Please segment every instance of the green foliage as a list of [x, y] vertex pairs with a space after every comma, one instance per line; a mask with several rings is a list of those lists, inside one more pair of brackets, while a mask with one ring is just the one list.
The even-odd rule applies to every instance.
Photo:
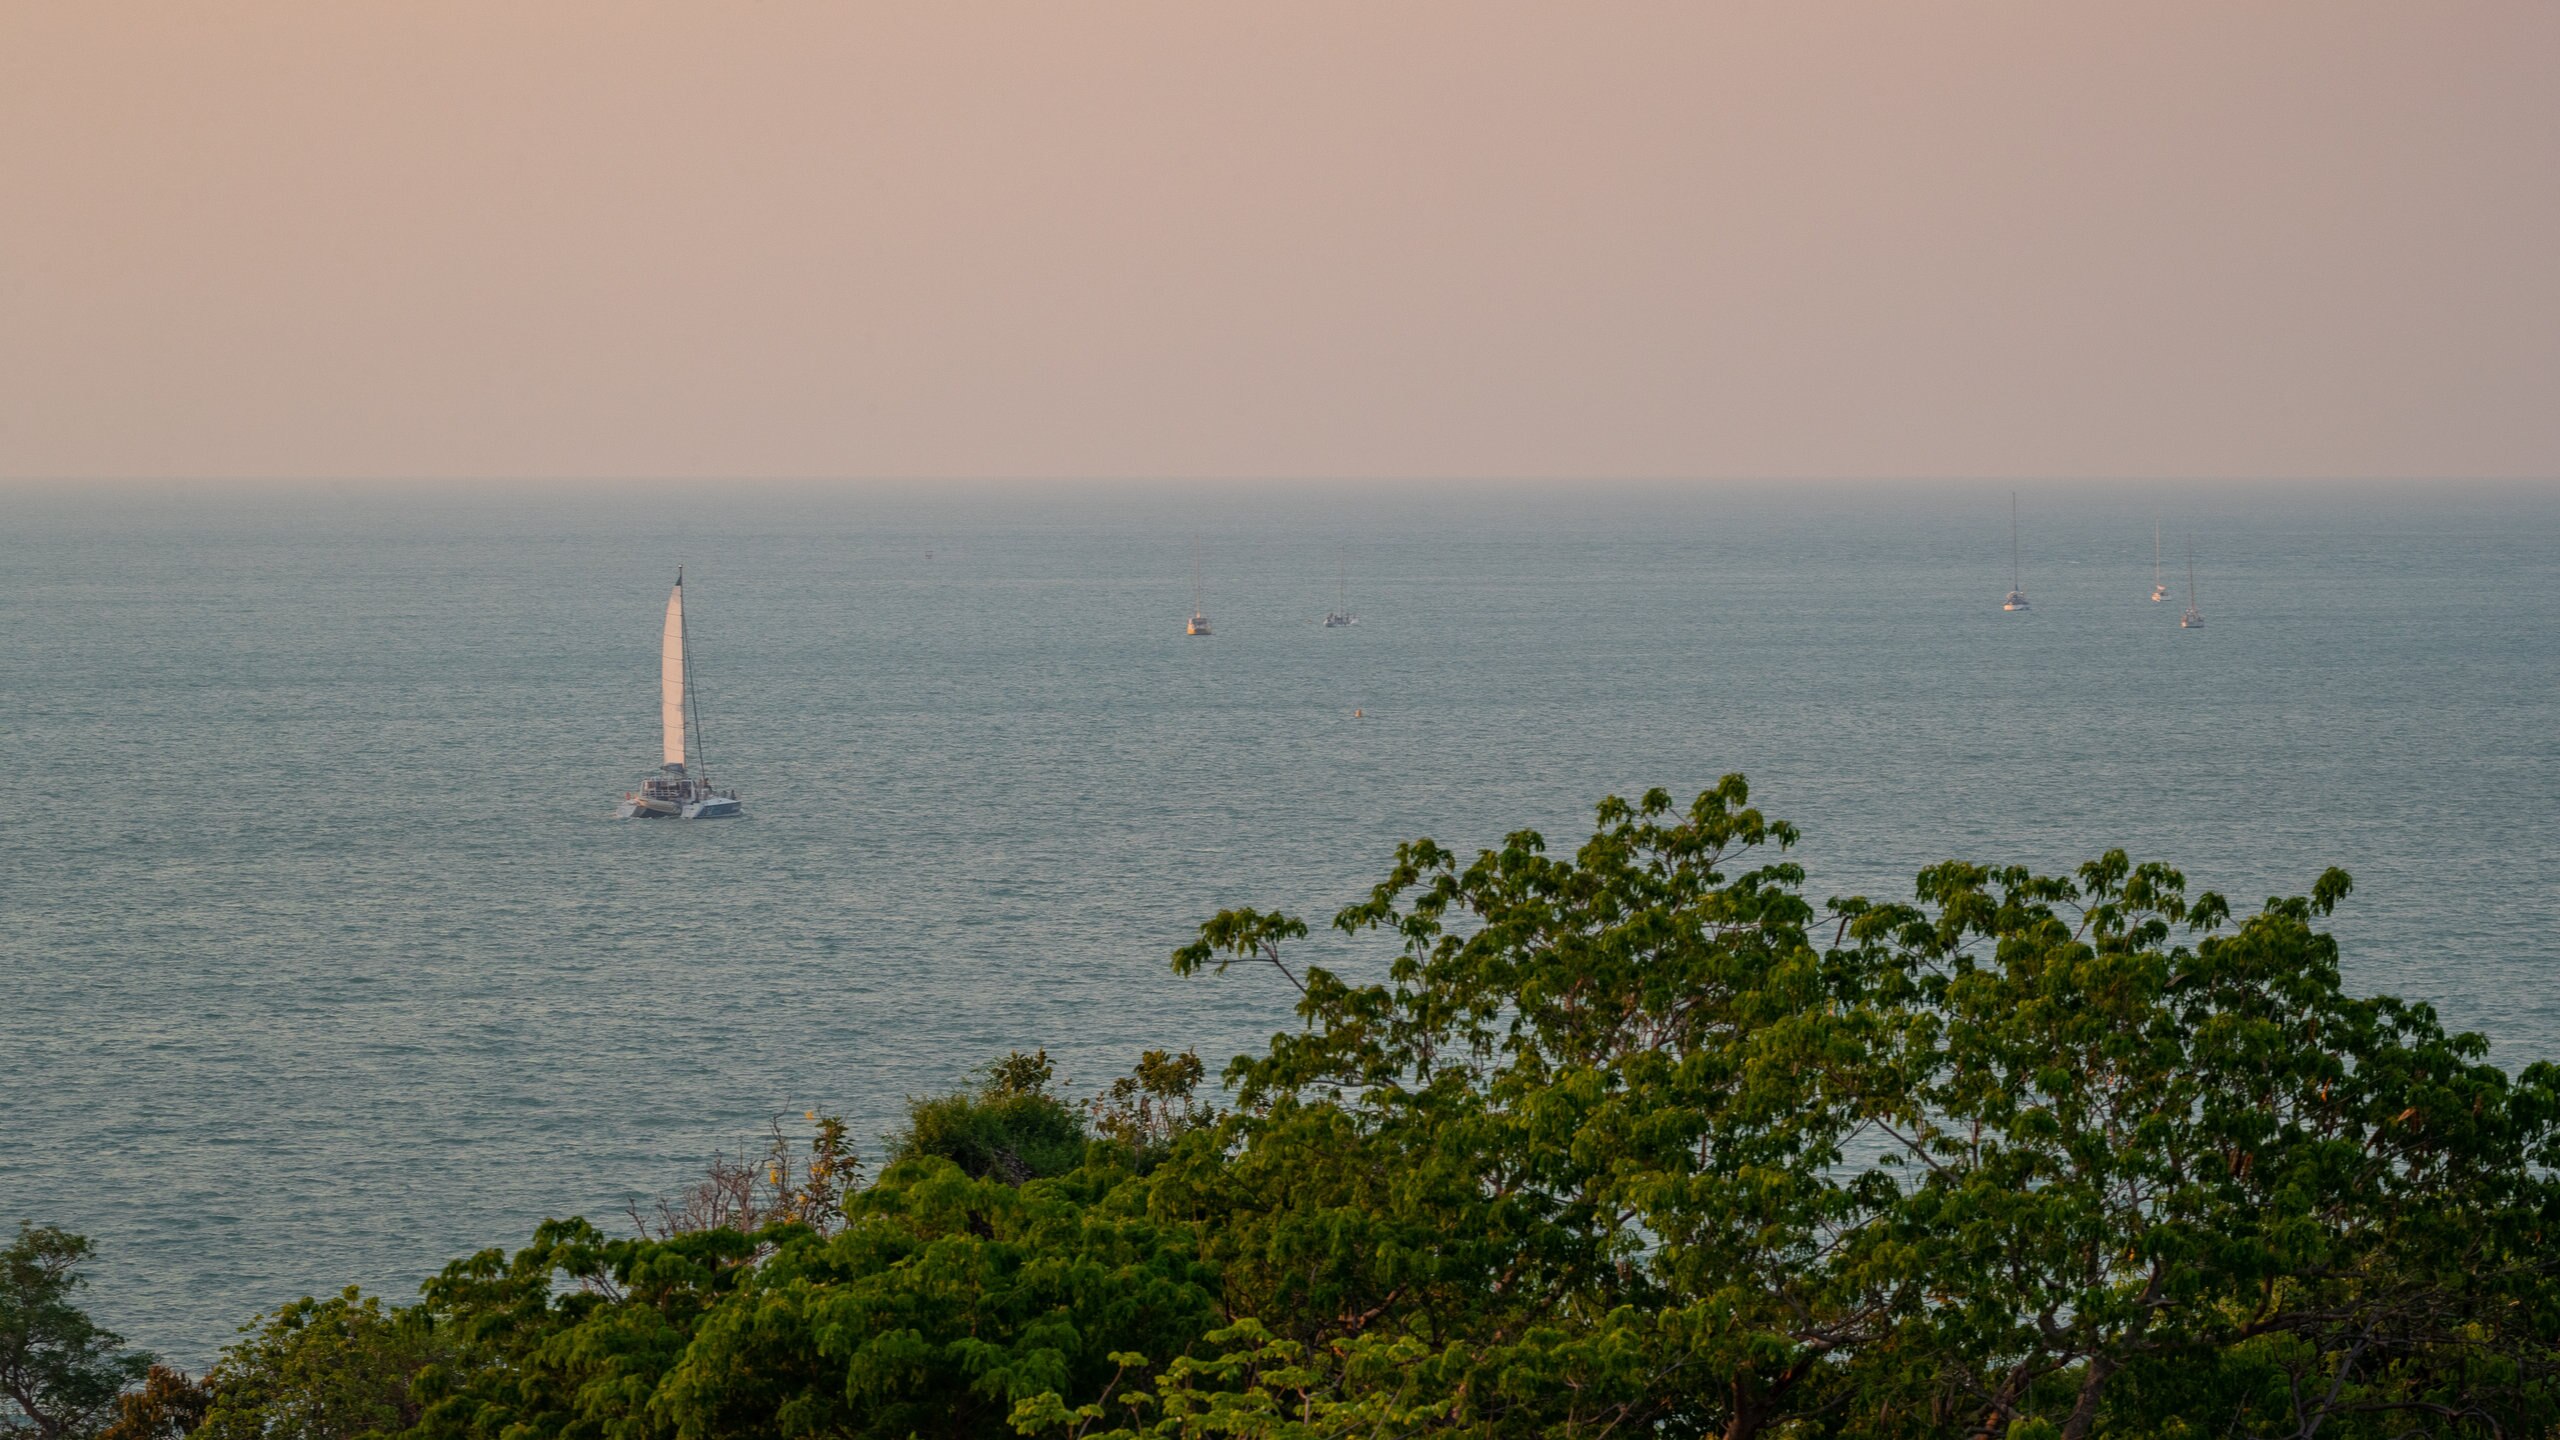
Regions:
[[[1841, 1235], [1889, 1199], [1889, 1187], [1840, 1176], [1878, 991], [1893, 979], [1861, 953], [1821, 953], [1808, 942], [1799, 868], [1781, 858], [1795, 831], [1760, 814], [1735, 776], [1678, 811], [1663, 792], [1601, 806], [1597, 832], [1567, 860], [1526, 831], [1468, 863], [1425, 840], [1403, 847], [1389, 879], [1334, 920], [1345, 934], [1383, 933], [1397, 944], [1382, 982], [1353, 986], [1318, 966], [1300, 981], [1302, 1029], [1228, 1069], [1242, 1106], [1217, 1145], [1192, 1147], [1157, 1177], [1162, 1200], [1202, 1210], [1232, 1307], [1302, 1345], [1405, 1335], [1444, 1357], [1452, 1422], [1524, 1432], [1624, 1427], [1744, 1431], [1832, 1404], [1824, 1358], [1875, 1332], [1877, 1302], [1831, 1271]], [[1216, 953], [1253, 954], [1278, 967], [1294, 921], [1253, 911], [1213, 919], [1175, 967], [1195, 970]]]
[[1027, 1095], [1045, 1094], [1055, 1075], [1055, 1067], [1043, 1048], [1030, 1056], [1014, 1050], [988, 1066], [984, 1072], [983, 1094], [990, 1099]]
[[907, 1126], [889, 1139], [892, 1164], [930, 1157], [946, 1159], [974, 1178], [993, 1177], [1012, 1184], [1065, 1174], [1081, 1163], [1088, 1138], [1083, 1119], [1075, 1107], [1049, 1093], [1054, 1068], [1043, 1050], [1032, 1056], [1014, 1052], [989, 1067], [978, 1090], [910, 1101]]
[[150, 1366], [140, 1386], [118, 1395], [112, 1421], [100, 1434], [100, 1440], [174, 1440], [191, 1433], [203, 1424], [211, 1401], [210, 1386], [176, 1369], [156, 1364]]
[[1201, 1263], [1192, 1231], [1145, 1215], [1125, 1171], [1091, 1170], [1019, 1186], [972, 1175], [937, 1157], [896, 1164], [851, 1206], [845, 1231], [827, 1242], [782, 1247], [706, 1325], [655, 1401], [655, 1413], [681, 1436], [755, 1433], [768, 1422], [784, 1434], [843, 1434], [891, 1440], [910, 1434], [1000, 1434], [1015, 1404], [1042, 1393], [1087, 1393], [1107, 1383], [1118, 1351], [1169, 1362], [1216, 1323], [1214, 1274]]
[[510, 1257], [493, 1249], [452, 1264], [424, 1286], [424, 1309], [458, 1347], [461, 1363], [421, 1371], [412, 1389], [423, 1408], [417, 1435], [530, 1438], [537, 1436], [634, 1437], [659, 1434], [648, 1403], [711, 1309], [735, 1295], [759, 1256], [815, 1237], [805, 1226], [776, 1225], [754, 1235], [720, 1227], [663, 1238], [609, 1239], [584, 1220], [545, 1221], [529, 1246]]
[[2307, 899], [2275, 900], [2232, 932], [2171, 946], [2177, 928], [2216, 932], [2229, 911], [2211, 896], [2188, 908], [2182, 875], [2112, 853], [2082, 868], [2077, 882], [1949, 863], [1922, 875], [1917, 906], [1841, 906], [1850, 933], [1902, 966], [1918, 986], [1886, 1051], [1876, 1116], [1910, 1182], [1886, 1221], [1857, 1237], [1856, 1255], [1918, 1297], [1896, 1336], [1933, 1359], [1915, 1399], [1934, 1417], [1998, 1428], [2043, 1419], [2065, 1437], [2204, 1418], [2243, 1434], [2349, 1433], [2370, 1416], [2456, 1421], [2488, 1433], [2538, 1433], [2552, 1423], [2552, 1262], [2541, 1239], [2560, 1212], [2550, 1180], [2560, 1073], [2539, 1064], [2514, 1077], [2483, 1063], [2478, 1037], [2446, 1035], [2426, 1008], [2343, 993], [2334, 941], [2309, 923], [2348, 893], [2347, 877], [2330, 870]]
[[[2231, 908], [2169, 869], [2111, 853], [2067, 879], [1950, 863], [1921, 875], [1914, 905], [1835, 901], [1830, 936], [1816, 943], [1793, 865], [1752, 855], [1793, 841], [1732, 776], [1679, 813], [1662, 793], [1601, 806], [1598, 832], [1567, 861], [1524, 832], [1468, 864], [1424, 841], [1405, 847], [1387, 881], [1335, 925], [1397, 942], [1382, 984], [1285, 964], [1298, 921], [1253, 909], [1219, 915], [1174, 960], [1182, 974], [1254, 959], [1288, 976], [1305, 1026], [1229, 1067], [1242, 1110], [1156, 1175], [1154, 1204], [1198, 1216], [1233, 1313], [1253, 1315], [1320, 1376], [1244, 1421], [1236, 1397], [1148, 1421], [1330, 1435], [1371, 1423], [1523, 1434], [1921, 1435], [2538, 1434], [2552, 1428], [2560, 1298], [2550, 1258], [2560, 1075], [2541, 1065], [2510, 1077], [2421, 1008], [2343, 993], [2332, 940], [2311, 927], [2350, 893], [2341, 871], [2225, 933]], [[1117, 1411], [1060, 1400], [1021, 1411], [1025, 1426], [1106, 1427]], [[1148, 1407], [1197, 1367], [1114, 1401]], [[1384, 1347], [1405, 1358], [1369, 1373], [1349, 1362]]]
[[1125, 1150], [1133, 1166], [1144, 1173], [1163, 1161], [1179, 1138], [1212, 1125], [1220, 1118], [1216, 1108], [1200, 1100], [1197, 1093], [1207, 1069], [1195, 1052], [1145, 1051], [1131, 1073], [1116, 1080], [1086, 1106], [1096, 1136]]
[[1344, 1440], [1415, 1436], [1800, 1440], [2523, 1437], [2560, 1430], [2560, 1069], [2494, 1067], [2478, 1037], [2447, 1034], [2426, 1007], [2348, 994], [2323, 919], [2352, 891], [2341, 871], [2244, 918], [2170, 868], [2109, 853], [2066, 878], [1952, 862], [1922, 872], [1910, 902], [1804, 901], [1789, 828], [1732, 776], [1680, 807], [1665, 792], [1601, 803], [1592, 836], [1565, 857], [1528, 831], [1468, 860], [1421, 840], [1334, 927], [1373, 953], [1356, 972], [1295, 963], [1307, 924], [1275, 910], [1226, 911], [1173, 957], [1180, 975], [1269, 968], [1290, 986], [1299, 1023], [1225, 1067], [1231, 1109], [1203, 1101], [1200, 1057], [1155, 1049], [1081, 1109], [1059, 1098], [1046, 1052], [1006, 1055], [962, 1093], [915, 1101], [877, 1181], [863, 1185], [839, 1123], [823, 1122], [806, 1160], [780, 1135], [760, 1166], [730, 1165], [629, 1239], [549, 1221], [525, 1250], [456, 1261], [405, 1311], [348, 1296], [288, 1309], [224, 1359], [207, 1425], [228, 1434], [410, 1434], [491, 1440], [1029, 1435], [1074, 1440]]
[[92, 1435], [107, 1421], [121, 1392], [149, 1370], [150, 1356], [126, 1349], [121, 1337], [96, 1325], [75, 1301], [85, 1279], [78, 1270], [94, 1254], [88, 1239], [53, 1226], [37, 1227], [21, 1222], [17, 1239], [0, 1252], [0, 1436], [61, 1440]]
[[1149, 1391], [1124, 1382], [1144, 1379], [1144, 1354], [1114, 1354], [1115, 1371], [1100, 1400], [1070, 1409], [1052, 1392], [1021, 1401], [1010, 1418], [1017, 1432], [1035, 1436], [1059, 1431], [1093, 1440], [1316, 1440], [1320, 1437], [1412, 1434], [1443, 1426], [1456, 1407], [1445, 1395], [1443, 1359], [1410, 1337], [1390, 1341], [1371, 1336], [1349, 1342], [1337, 1352], [1275, 1338], [1258, 1321], [1246, 1319], [1204, 1337], [1208, 1353], [1176, 1359]]
[[301, 1298], [246, 1328], [205, 1379], [209, 1400], [196, 1434], [207, 1440], [351, 1440], [402, 1433], [418, 1421], [422, 1409], [412, 1393], [413, 1380], [428, 1367], [452, 1363], [455, 1349], [422, 1309], [390, 1309], [352, 1287], [328, 1299]]
[[637, 1436], [999, 1434], [1014, 1403], [1039, 1393], [1084, 1391], [1105, 1382], [1114, 1345], [1169, 1362], [1216, 1322], [1213, 1282], [1186, 1227], [1161, 1223], [1126, 1202], [1126, 1170], [1087, 1171], [1019, 1186], [966, 1173], [938, 1156], [900, 1161], [849, 1202], [843, 1228], [826, 1237], [806, 1226], [780, 1225], [754, 1236], [716, 1230], [663, 1239], [608, 1240], [580, 1221], [546, 1224], [526, 1251], [460, 1261], [427, 1287], [427, 1309], [477, 1357], [469, 1374], [425, 1373], [416, 1388], [429, 1402], [419, 1433], [432, 1436]]

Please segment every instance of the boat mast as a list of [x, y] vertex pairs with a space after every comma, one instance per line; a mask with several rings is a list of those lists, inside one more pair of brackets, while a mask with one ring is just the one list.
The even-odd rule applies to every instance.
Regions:
[[2188, 562], [2190, 586], [2190, 603], [2188, 608], [2191, 613], [2197, 612], [2195, 575], [2192, 536], [2190, 536], [2188, 542]]
[[1202, 614], [1204, 599], [1201, 558], [1201, 545], [1197, 533], [1193, 537], [1193, 558], [1195, 603], [1194, 608], [1194, 619], [1198, 618]]
[[[678, 614], [679, 636], [683, 651], [684, 679], [686, 694], [694, 736], [694, 756], [701, 773], [701, 783], [706, 790], [711, 784], [707, 762], [707, 748], [704, 743], [700, 718], [699, 689], [694, 676], [691, 648], [689, 638], [689, 622], [680, 606]], [[682, 583], [682, 567], [680, 563], [676, 585], [680, 592]]]
[[2013, 593], [2020, 591], [2019, 537], [2018, 526], [2018, 493], [2013, 489], [2012, 496], [2013, 543]]

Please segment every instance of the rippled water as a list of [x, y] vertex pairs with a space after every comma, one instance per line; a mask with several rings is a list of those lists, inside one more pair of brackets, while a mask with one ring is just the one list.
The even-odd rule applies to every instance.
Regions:
[[[18, 775], [0, 846], [0, 1218], [63, 1222], [102, 1242], [95, 1306], [133, 1339], [198, 1364], [256, 1309], [355, 1281], [399, 1295], [447, 1258], [671, 1188], [778, 1112], [840, 1108], [864, 1135], [1005, 1048], [1047, 1046], [1080, 1089], [1096, 1088], [1147, 1045], [1198, 1045], [1214, 1059], [1289, 1020], [1282, 987], [1262, 975], [1176, 982], [1163, 961], [1208, 912], [1248, 900], [1323, 917], [1364, 890], [1403, 837], [1475, 846], [1525, 824], [1569, 843], [1600, 794], [1749, 773], [1765, 806], [1802, 824], [1814, 893], [1903, 891], [1913, 869], [1951, 855], [2060, 867], [2121, 844], [2247, 901], [2345, 864], [2360, 886], [2337, 920], [2356, 982], [2432, 1001], [2515, 1063], [2560, 1049], [2560, 492], [2548, 488], [2028, 487], [2025, 615], [2006, 615], [2007, 492], [1999, 487], [1185, 488], [0, 490], [0, 739]], [[715, 772], [747, 797], [743, 823], [617, 824], [610, 804], [654, 759], [656, 623], [675, 561], [684, 560]], [[2196, 541], [2207, 630], [2147, 601], [2153, 514]], [[1216, 636], [1184, 638], [1196, 530]], [[1324, 631], [1340, 556], [1362, 624]]]

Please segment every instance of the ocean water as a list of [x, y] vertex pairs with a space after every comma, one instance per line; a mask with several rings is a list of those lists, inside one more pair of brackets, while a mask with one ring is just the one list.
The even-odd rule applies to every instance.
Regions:
[[[1599, 796], [1747, 773], [1764, 808], [1801, 824], [1812, 893], [1906, 894], [1913, 870], [1949, 856], [2060, 867], [2120, 845], [2250, 904], [2343, 864], [2359, 886], [2335, 921], [2354, 983], [2429, 1001], [2516, 1065], [2560, 1050], [2560, 489], [2482, 486], [2024, 486], [2026, 615], [2009, 615], [2006, 487], [1907, 486], [128, 487], [0, 489], [0, 728], [15, 799], [0, 815], [0, 1221], [61, 1222], [100, 1241], [94, 1308], [135, 1341], [197, 1366], [260, 1308], [353, 1283], [400, 1297], [447, 1259], [682, 1187], [715, 1149], [752, 1143], [772, 1115], [837, 1109], [867, 1138], [1006, 1048], [1047, 1047], [1078, 1091], [1097, 1089], [1148, 1046], [1196, 1046], [1215, 1062], [1290, 1021], [1287, 987], [1267, 973], [1175, 980], [1165, 958], [1220, 906], [1279, 905], [1319, 921], [1366, 891], [1403, 838], [1477, 847], [1523, 826], [1570, 846]], [[615, 823], [610, 806], [654, 761], [656, 626], [676, 562], [684, 563], [713, 770], [744, 793], [750, 818], [721, 825]], [[2153, 517], [2166, 521], [2173, 584], [2192, 536], [2208, 628], [2186, 633], [2149, 592]], [[1185, 639], [1194, 534], [1216, 636]], [[1357, 967], [1380, 953], [1318, 932], [1307, 957]], [[1360, 625], [1325, 631], [1341, 564]]]

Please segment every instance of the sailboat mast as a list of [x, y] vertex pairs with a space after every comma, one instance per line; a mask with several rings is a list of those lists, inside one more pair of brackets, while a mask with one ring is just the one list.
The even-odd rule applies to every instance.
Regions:
[[2196, 607], [2196, 588], [2192, 536], [2188, 543], [2188, 562], [2190, 586], [2190, 611], [2194, 611]]
[[2161, 526], [2159, 521], [2155, 518], [2155, 590], [2161, 581]]
[[2018, 515], [2018, 492], [2012, 491], [2013, 549], [2013, 593], [2021, 589], [2020, 580]]
[[[703, 786], [708, 789], [710, 782], [707, 760], [707, 747], [704, 742], [700, 718], [699, 687], [695, 680], [689, 636], [689, 621], [680, 607], [678, 615], [679, 635], [683, 656], [684, 682], [690, 720], [694, 735], [694, 758], [699, 768]], [[682, 568], [680, 564], [677, 586], [680, 591], [682, 582]]]

